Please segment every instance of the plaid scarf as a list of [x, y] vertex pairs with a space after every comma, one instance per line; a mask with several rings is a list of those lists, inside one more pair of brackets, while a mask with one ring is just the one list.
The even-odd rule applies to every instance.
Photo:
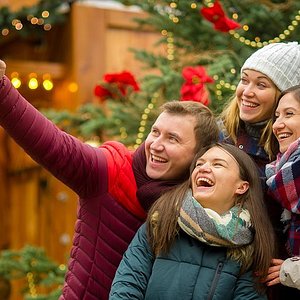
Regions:
[[[282, 207], [291, 212], [291, 217], [287, 220], [282, 220], [289, 223], [287, 248], [291, 256], [292, 255], [300, 255], [300, 139], [298, 139], [289, 146], [286, 152], [278, 154], [275, 161], [266, 165], [266, 175], [267, 179], [266, 183], [268, 187], [268, 194], [282, 205]], [[287, 215], [285, 211], [284, 215]]]
[[191, 189], [189, 189], [185, 195], [178, 219], [178, 223], [181, 229], [191, 236], [203, 242], [212, 246], [219, 246], [231, 248], [237, 247], [250, 244], [253, 239], [253, 231], [251, 226], [250, 217], [248, 210], [235, 206], [223, 215], [221, 215], [210, 209], [203, 208], [199, 202], [193, 197]]

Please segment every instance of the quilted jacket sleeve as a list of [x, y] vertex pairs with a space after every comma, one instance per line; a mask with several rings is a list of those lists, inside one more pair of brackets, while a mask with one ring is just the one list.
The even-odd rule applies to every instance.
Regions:
[[300, 256], [294, 256], [296, 257], [289, 258], [284, 261], [280, 269], [280, 281], [283, 285], [291, 287], [300, 290]]
[[237, 281], [235, 288], [235, 290], [233, 300], [266, 300], [267, 298], [266, 294], [260, 294], [257, 290], [255, 286], [255, 284], [252, 272], [252, 270], [241, 275]]
[[146, 227], [144, 223], [139, 229], [124, 255], [116, 273], [112, 286], [109, 299], [112, 300], [144, 299], [144, 297], [149, 279], [151, 274], [154, 258], [148, 243], [146, 233]]
[[109, 192], [119, 203], [133, 214], [143, 220], [146, 218], [146, 213], [139, 202], [138, 198], [136, 196], [137, 187], [132, 167], [132, 152], [128, 150], [126, 146], [118, 142], [114, 141], [108, 141], [101, 146], [106, 158], [109, 172], [109, 178], [108, 182]]
[[[82, 197], [91, 197], [99, 194], [100, 184], [100, 179], [108, 174], [99, 174], [99, 171], [105, 162], [105, 158], [101, 150], [94, 148], [80, 141], [74, 137], [58, 129], [52, 122], [47, 119], [27, 101], [22, 96], [12, 85], [8, 78], [5, 76], [0, 79], [0, 124], [17, 143], [38, 163], [44, 167], [60, 180], [71, 188]], [[107, 188], [104, 185], [103, 189]]]

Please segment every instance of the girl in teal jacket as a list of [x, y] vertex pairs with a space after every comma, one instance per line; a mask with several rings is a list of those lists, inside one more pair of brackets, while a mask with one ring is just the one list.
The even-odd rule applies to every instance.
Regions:
[[192, 165], [190, 179], [177, 188], [169, 191], [159, 198], [150, 211], [146, 222], [138, 231], [123, 258], [115, 276], [110, 294], [110, 299], [156, 299], [172, 300], [207, 299], [239, 299], [243, 300], [252, 299], [266, 299], [264, 287], [259, 283], [266, 276], [273, 253], [274, 240], [272, 229], [264, 205], [259, 177], [254, 163], [246, 153], [232, 145], [214, 144], [198, 153]]

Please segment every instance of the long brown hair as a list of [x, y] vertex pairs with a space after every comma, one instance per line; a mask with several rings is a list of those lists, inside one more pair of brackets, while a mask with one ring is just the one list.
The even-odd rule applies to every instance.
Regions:
[[[220, 147], [229, 153], [237, 160], [239, 167], [239, 174], [241, 179], [249, 182], [249, 187], [248, 191], [236, 199], [240, 206], [246, 208], [250, 213], [252, 225], [255, 231], [254, 238], [251, 246], [253, 250], [252, 265], [253, 271], [258, 271], [261, 279], [266, 276], [271, 260], [274, 256], [274, 235], [272, 226], [264, 203], [262, 187], [256, 165], [252, 159], [245, 152], [230, 144], [226, 144], [214, 143], [198, 152], [191, 166], [190, 173], [194, 169], [197, 159], [203, 155], [208, 150], [213, 147]], [[149, 241], [155, 255], [168, 252], [179, 231], [179, 226], [177, 222], [178, 216], [186, 192], [191, 186], [191, 178], [176, 188], [169, 191], [162, 195], [154, 204], [150, 210], [146, 222]], [[245, 269], [242, 264], [242, 270], [246, 271], [246, 267]]]

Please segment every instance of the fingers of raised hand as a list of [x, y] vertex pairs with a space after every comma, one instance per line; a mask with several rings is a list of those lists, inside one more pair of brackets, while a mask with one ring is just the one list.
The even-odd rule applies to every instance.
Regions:
[[6, 65], [4, 61], [0, 60], [0, 77], [1, 77], [5, 74], [6, 66]]

